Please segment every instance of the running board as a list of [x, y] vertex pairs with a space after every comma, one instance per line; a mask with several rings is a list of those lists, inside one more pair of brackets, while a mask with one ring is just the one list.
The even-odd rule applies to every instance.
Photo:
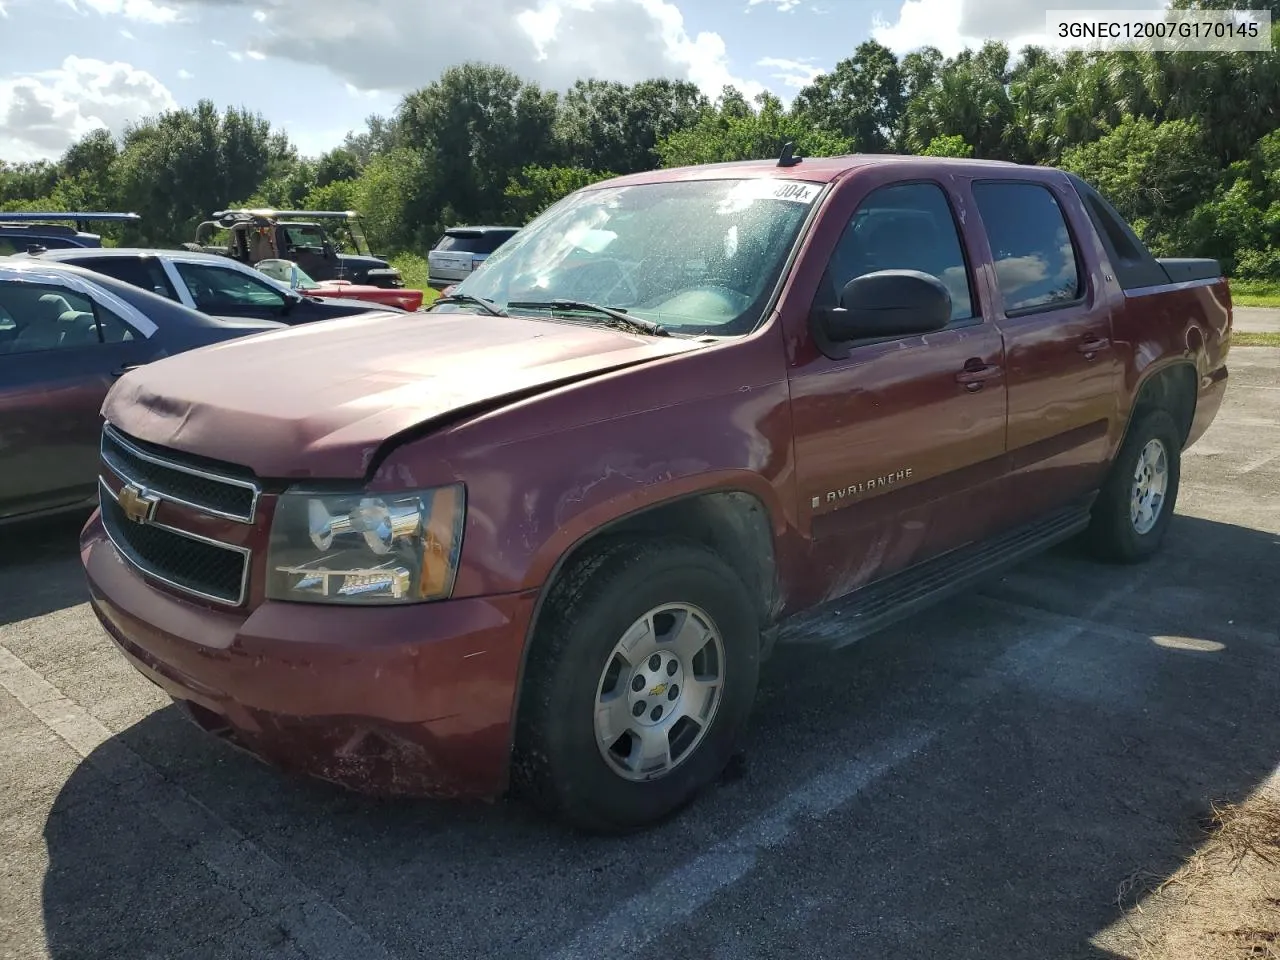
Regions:
[[1075, 536], [1090, 525], [1090, 504], [1073, 506], [997, 536], [963, 546], [872, 583], [782, 623], [778, 644], [820, 644], [840, 649], [928, 607], [976, 583]]

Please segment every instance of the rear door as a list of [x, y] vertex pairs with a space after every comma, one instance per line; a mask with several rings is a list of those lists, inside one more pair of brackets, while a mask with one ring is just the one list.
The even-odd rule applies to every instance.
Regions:
[[[1001, 334], [982, 308], [972, 264], [980, 261], [965, 244], [952, 206], [957, 198], [933, 180], [884, 184], [868, 192], [854, 210], [829, 261], [813, 307], [835, 306], [839, 289], [856, 276], [884, 269], [917, 269], [938, 277], [952, 290], [952, 323], [941, 331], [854, 344], [842, 351], [820, 351], [794, 359], [790, 377], [800, 513], [813, 544], [815, 567], [824, 572], [827, 596], [838, 596], [869, 581], [983, 536], [990, 530], [998, 498], [992, 495], [1004, 478], [1006, 402]], [[839, 197], [827, 215], [837, 216]]]
[[973, 182], [972, 193], [994, 266], [997, 324], [1005, 338], [1009, 400], [1008, 441], [1010, 464], [1009, 504], [1018, 519], [1028, 519], [1064, 505], [1098, 485], [1105, 471], [1122, 373], [1122, 361], [1112, 342], [1111, 317], [1091, 226], [1068, 212], [1081, 212], [1068, 193], [1070, 183], [1063, 177], [1040, 181], [990, 180]]
[[58, 285], [0, 279], [0, 516], [10, 516], [74, 504], [95, 495], [102, 402], [116, 378], [132, 366], [145, 361], [151, 351], [144, 331], [131, 325], [118, 314], [83, 293]]

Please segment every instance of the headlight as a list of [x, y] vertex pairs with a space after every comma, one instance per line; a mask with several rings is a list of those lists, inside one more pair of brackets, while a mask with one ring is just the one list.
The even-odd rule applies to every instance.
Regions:
[[391, 494], [333, 494], [293, 489], [280, 496], [273, 521], [268, 556], [267, 596], [271, 599], [323, 603], [372, 604], [405, 603], [445, 599], [452, 593], [461, 545], [465, 510], [465, 489], [461, 484], [429, 490]]

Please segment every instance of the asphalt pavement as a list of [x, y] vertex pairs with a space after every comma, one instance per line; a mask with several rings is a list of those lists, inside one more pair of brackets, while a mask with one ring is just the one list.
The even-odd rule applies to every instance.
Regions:
[[785, 645], [768, 665], [740, 767], [684, 814], [660, 828], [622, 840], [584, 839], [512, 802], [481, 805], [373, 801], [275, 772], [194, 728], [106, 642], [88, 608], [74, 544], [78, 521], [0, 533], [0, 955], [10, 960], [257, 958], [561, 958], [1031, 958], [1129, 957], [1117, 898], [1135, 876], [1166, 877], [1194, 847], [1213, 800], [1239, 801], [1280, 765], [1280, 349], [1236, 348], [1225, 407], [1208, 435], [1186, 455], [1179, 508], [1163, 554], [1145, 566], [1098, 566], [1069, 543], [960, 598], [837, 652]]
[[1241, 332], [1257, 333], [1264, 332], [1280, 332], [1280, 308], [1237, 307], [1233, 307], [1233, 324], [1235, 329]]

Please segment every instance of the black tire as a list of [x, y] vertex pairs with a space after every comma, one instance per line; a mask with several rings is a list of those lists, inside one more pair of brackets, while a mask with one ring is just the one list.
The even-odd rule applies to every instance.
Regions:
[[[1138, 563], [1146, 560], [1159, 550], [1173, 516], [1179, 488], [1182, 436], [1172, 416], [1162, 408], [1144, 412], [1130, 427], [1108, 477], [1093, 507], [1091, 523], [1087, 535], [1091, 549], [1097, 558], [1114, 563]], [[1168, 479], [1164, 499], [1154, 526], [1141, 534], [1131, 520], [1130, 505], [1135, 473], [1141, 453], [1151, 440], [1158, 440], [1164, 447], [1168, 465]]]
[[[755, 605], [740, 579], [716, 553], [694, 542], [664, 540], [616, 542], [599, 548], [564, 571], [546, 599], [527, 662], [516, 732], [512, 779], [517, 791], [546, 812], [591, 833], [619, 834], [654, 825], [686, 806], [697, 794], [720, 776], [731, 760], [754, 701], [758, 681], [760, 641]], [[615, 772], [596, 745], [594, 712], [601, 675], [617, 643], [632, 624], [649, 611], [666, 603], [689, 603], [708, 615], [722, 638], [724, 680], [718, 707], [702, 739], [662, 778], [632, 781]]]

